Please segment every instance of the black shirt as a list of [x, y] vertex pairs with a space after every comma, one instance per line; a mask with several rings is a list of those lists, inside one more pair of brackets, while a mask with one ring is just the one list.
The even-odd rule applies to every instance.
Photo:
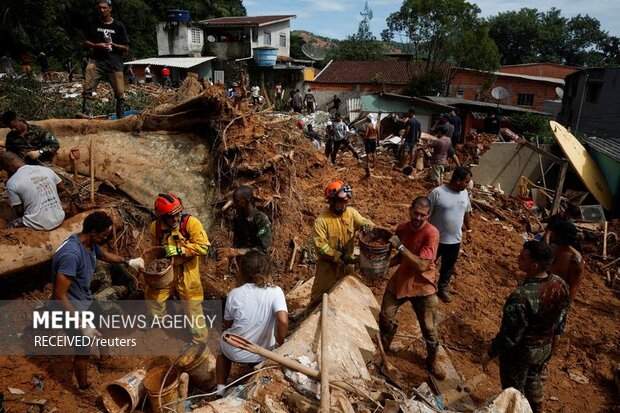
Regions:
[[405, 141], [411, 143], [416, 143], [418, 142], [421, 130], [421, 121], [414, 117], [410, 117], [412, 118], [408, 119], [406, 124], [409, 129], [407, 134], [405, 137]]
[[[87, 39], [94, 43], [105, 43], [105, 42], [124, 45], [129, 45], [129, 40], [124, 26], [121, 21], [114, 19], [112, 23], [106, 24], [99, 21], [94, 25]], [[100, 49], [94, 49], [93, 55], [93, 59], [98, 67], [106, 71], [122, 71], [123, 65], [123, 52], [116, 48], [111, 51]]]

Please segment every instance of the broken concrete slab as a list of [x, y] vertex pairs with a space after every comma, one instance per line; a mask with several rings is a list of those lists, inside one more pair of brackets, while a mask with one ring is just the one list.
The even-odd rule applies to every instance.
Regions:
[[[373, 339], [378, 329], [376, 317], [379, 311], [379, 305], [372, 292], [359, 278], [352, 276], [347, 276], [337, 283], [329, 293], [329, 311], [328, 318], [331, 337], [329, 347], [330, 359], [335, 361], [330, 368], [330, 380], [370, 380], [370, 374], [366, 366], [376, 352], [376, 348]], [[303, 321], [282, 346], [276, 349], [276, 353], [294, 358], [306, 356], [312, 359], [320, 360], [320, 325], [321, 311], [318, 307], [314, 312]]]

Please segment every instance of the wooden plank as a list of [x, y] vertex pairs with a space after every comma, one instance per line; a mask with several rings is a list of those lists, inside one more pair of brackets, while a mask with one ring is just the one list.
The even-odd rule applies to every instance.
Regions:
[[567, 163], [561, 164], [560, 174], [558, 175], [555, 194], [552, 206], [551, 213], [552, 215], [557, 213], [559, 210], [560, 203], [562, 191], [567, 171]]
[[574, 169], [590, 192], [605, 209], [611, 209], [612, 203], [612, 195], [606, 180], [603, 174], [598, 166], [588, 153], [581, 143], [565, 128], [557, 122], [550, 121], [551, 128], [559, 145], [569, 160]]

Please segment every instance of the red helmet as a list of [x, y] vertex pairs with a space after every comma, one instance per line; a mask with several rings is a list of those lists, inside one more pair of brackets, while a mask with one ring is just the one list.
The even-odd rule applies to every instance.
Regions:
[[328, 200], [337, 197], [344, 198], [347, 203], [352, 197], [352, 189], [350, 185], [346, 184], [341, 180], [334, 180], [327, 185], [325, 189], [325, 198]]
[[179, 213], [183, 210], [183, 206], [181, 200], [177, 197], [172, 194], [159, 194], [155, 201], [154, 208], [155, 208], [155, 212], [158, 217], [162, 217], [166, 215], [175, 215]]

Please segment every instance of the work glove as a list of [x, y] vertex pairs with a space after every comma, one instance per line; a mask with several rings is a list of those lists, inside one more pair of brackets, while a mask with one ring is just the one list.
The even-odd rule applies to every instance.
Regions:
[[172, 246], [173, 245], [168, 245], [164, 247], [165, 256], [167, 257], [171, 257], [178, 256], [183, 254], [183, 250], [182, 247]]
[[355, 265], [355, 264], [359, 263], [359, 257], [355, 258], [347, 256], [343, 256], [341, 259], [342, 262], [347, 265]]
[[143, 258], [142, 257], [138, 257], [138, 258], [129, 259], [127, 262], [128, 267], [132, 268], [136, 271], [143, 270], [145, 269], [145, 263]]
[[370, 224], [366, 223], [361, 226], [361, 230], [363, 233], [367, 233], [371, 232], [373, 228], [372, 224]]
[[102, 335], [97, 329], [90, 327], [86, 327], [82, 329], [82, 335], [90, 338], [91, 339], [95, 338], [96, 337], [102, 337]]

